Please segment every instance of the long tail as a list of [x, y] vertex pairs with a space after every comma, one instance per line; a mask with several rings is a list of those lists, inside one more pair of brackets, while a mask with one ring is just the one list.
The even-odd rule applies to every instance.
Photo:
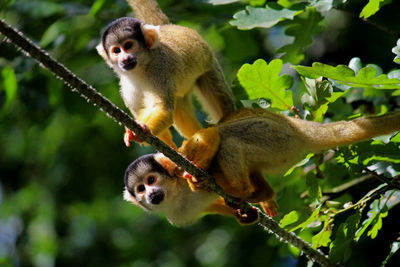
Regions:
[[130, 5], [134, 12], [136, 18], [140, 20], [149, 24], [157, 25], [161, 25], [168, 24], [170, 23], [168, 18], [163, 12], [158, 5], [158, 3], [154, 0], [127, 0], [128, 4]]
[[400, 130], [400, 112], [394, 112], [379, 116], [375, 116], [358, 118], [350, 121], [340, 121], [331, 123], [321, 124], [294, 119], [290, 119], [294, 126], [307, 140], [311, 145], [310, 149], [314, 151], [355, 143], [373, 138], [374, 137], [392, 133]]

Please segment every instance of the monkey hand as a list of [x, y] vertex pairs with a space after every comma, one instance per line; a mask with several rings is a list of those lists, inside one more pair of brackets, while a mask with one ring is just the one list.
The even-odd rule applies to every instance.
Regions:
[[254, 207], [250, 207], [252, 208], [248, 211], [246, 211], [246, 212], [240, 209], [237, 209], [234, 215], [239, 222], [240, 224], [245, 225], [253, 224], [259, 221], [259, 215], [258, 210]]
[[[126, 127], [125, 126], [125, 131], [123, 139], [124, 139], [124, 142], [127, 147], [130, 147], [130, 142], [132, 141], [140, 143], [144, 142], [143, 141], [141, 138], [132, 131]], [[139, 121], [136, 121], [141, 128], [144, 133], [148, 135], [151, 135], [151, 132], [149, 128], [143, 123]]]
[[211, 191], [207, 179], [203, 178], [197, 178], [188, 173], [189, 172], [184, 171], [182, 175], [182, 177], [186, 179], [188, 184], [190, 188], [193, 192], [206, 191]]

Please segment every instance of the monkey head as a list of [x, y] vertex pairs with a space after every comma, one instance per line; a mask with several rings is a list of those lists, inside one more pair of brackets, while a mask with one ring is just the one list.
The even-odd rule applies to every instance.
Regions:
[[174, 203], [178, 197], [180, 185], [178, 184], [186, 183], [186, 181], [175, 175], [173, 171], [169, 173], [165, 165], [159, 160], [161, 154], [148, 154], [137, 159], [129, 165], [125, 173], [125, 182], [124, 199], [142, 208], [147, 211], [154, 212], [162, 212], [175, 205]]
[[134, 18], [124, 17], [116, 20], [109, 24], [104, 31], [101, 38], [101, 43], [96, 48], [99, 54], [104, 58], [108, 65], [118, 73], [122, 73], [133, 70], [140, 62], [141, 58], [145, 59], [146, 58], [141, 56], [149, 51], [158, 47], [159, 43], [159, 26], [155, 26], [144, 23]]
[[125, 173], [125, 182], [124, 199], [136, 205], [149, 212], [163, 213], [171, 224], [178, 226], [184, 226], [192, 223], [198, 219], [206, 212], [210, 212], [209, 208], [220, 197], [212, 192], [193, 192], [188, 185], [187, 180], [182, 176], [184, 172], [178, 168], [175, 164], [161, 153], [157, 153], [143, 156], [131, 163], [128, 167]]

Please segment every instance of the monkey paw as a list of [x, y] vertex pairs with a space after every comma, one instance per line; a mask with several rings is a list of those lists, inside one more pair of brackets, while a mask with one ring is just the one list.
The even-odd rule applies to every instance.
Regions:
[[185, 170], [182, 176], [186, 179], [191, 190], [195, 192], [204, 191], [210, 191], [208, 184], [207, 179], [199, 179], [195, 177], [188, 173]]
[[[126, 127], [125, 126], [125, 131], [123, 139], [124, 139], [124, 142], [127, 147], [130, 147], [130, 142], [132, 141], [140, 143], [144, 141], [137, 135], [132, 131]], [[151, 133], [150, 129], [144, 123], [137, 121], [136, 122], [138, 123], [142, 130], [145, 134], [150, 135]]]
[[272, 217], [276, 216], [278, 213], [278, 205], [276, 201], [272, 199], [273, 200], [263, 201], [265, 202], [260, 202], [260, 206], [261, 206], [265, 213]]
[[240, 224], [245, 225], [253, 224], [259, 221], [259, 214], [257, 209], [253, 207], [248, 211], [246, 211], [246, 212], [240, 209], [237, 209], [235, 215], [236, 219], [238, 220]]

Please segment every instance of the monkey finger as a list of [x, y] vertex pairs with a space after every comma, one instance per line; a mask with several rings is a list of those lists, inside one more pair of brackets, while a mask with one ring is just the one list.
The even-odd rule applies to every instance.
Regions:
[[151, 131], [150, 130], [146, 124], [140, 121], [136, 120], [136, 122], [141, 128], [144, 133], [149, 136], [151, 135]]
[[126, 147], [130, 147], [130, 141], [133, 140], [133, 135], [132, 131], [127, 128], [126, 127], [125, 132], [123, 136], [123, 139], [126, 146]]

